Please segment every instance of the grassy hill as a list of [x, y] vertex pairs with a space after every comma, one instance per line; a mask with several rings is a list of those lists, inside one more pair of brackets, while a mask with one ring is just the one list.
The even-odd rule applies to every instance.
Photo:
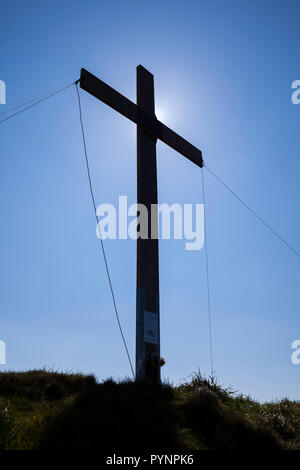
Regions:
[[67, 374], [37, 370], [26, 372], [14, 372], [0, 373], [0, 449], [11, 450], [68, 450], [85, 450], [122, 451], [137, 450], [144, 451], [164, 449], [189, 450], [216, 449], [263, 449], [267, 450], [296, 449], [300, 450], [300, 403], [287, 400], [261, 404], [221, 386], [213, 379], [205, 379], [199, 374], [195, 374], [190, 381], [175, 388], [169, 385], [153, 386], [143, 383], [137, 384], [130, 381], [116, 382], [109, 380], [98, 384], [94, 377], [77, 374]]

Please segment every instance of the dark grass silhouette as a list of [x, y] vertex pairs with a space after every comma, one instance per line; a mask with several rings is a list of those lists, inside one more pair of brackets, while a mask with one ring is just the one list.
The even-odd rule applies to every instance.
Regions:
[[32, 371], [21, 373], [0, 373], [0, 449], [78, 450], [122, 451], [140, 451], [167, 450], [242, 449], [265, 450], [300, 449], [300, 403], [286, 400], [264, 404], [260, 404], [247, 397], [237, 394], [230, 388], [226, 388], [217, 383], [215, 378], [204, 379], [200, 373], [194, 374], [189, 381], [177, 387], [166, 385], [156, 386], [128, 381], [116, 382], [109, 380], [98, 384], [93, 376], [42, 371]]
[[186, 424], [193, 430], [197, 437], [205, 442], [207, 448], [228, 450], [233, 449], [253, 449], [278, 450], [283, 447], [279, 440], [265, 426], [255, 426], [251, 424], [241, 415], [227, 408], [219, 402], [216, 396], [211, 391], [199, 389], [193, 392], [189, 398], [183, 403], [182, 407], [184, 412]]
[[87, 387], [96, 383], [94, 376], [86, 376], [79, 374], [66, 374], [52, 371], [42, 370], [33, 370], [26, 372], [12, 372], [0, 373], [0, 396], [21, 396], [33, 401], [39, 401], [43, 399], [52, 399], [59, 400], [71, 394], [77, 393]]
[[0, 373], [0, 449], [13, 450], [17, 449], [19, 450], [36, 449], [47, 427], [54, 417], [62, 411], [68, 403], [71, 398], [91, 386], [91, 384], [96, 382], [94, 376], [85, 376], [78, 374], [65, 374], [43, 370], [34, 370], [26, 372], [10, 372]]
[[175, 415], [172, 410], [172, 402], [173, 398], [172, 389], [167, 386], [149, 386], [148, 384], [128, 382], [116, 383], [110, 380], [101, 384], [95, 385], [79, 394], [75, 401], [54, 420], [40, 446], [40, 450], [61, 450], [67, 448], [75, 450], [88, 450], [101, 448], [107, 450], [140, 450], [176, 448], [180, 445], [176, 430], [176, 422]]

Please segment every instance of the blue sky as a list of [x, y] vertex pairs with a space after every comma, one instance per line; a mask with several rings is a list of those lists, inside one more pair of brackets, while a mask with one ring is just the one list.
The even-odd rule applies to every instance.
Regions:
[[[165, 123], [202, 150], [205, 162], [299, 251], [300, 106], [291, 103], [291, 82], [299, 78], [299, 1], [173, 1], [56, 1], [52, 1], [5, 2], [1, 7], [0, 51], [1, 55], [0, 78], [7, 84], [7, 105], [0, 105], [0, 111], [68, 84], [79, 77], [80, 68], [85, 67], [135, 102], [135, 67], [141, 63], [154, 74], [157, 113]], [[127, 376], [130, 371], [116, 323], [95, 225], [85, 169], [75, 89], [71, 88], [0, 126], [1, 205], [0, 338], [7, 344], [7, 363], [1, 370], [46, 367], [95, 373], [99, 378]], [[300, 337], [299, 299], [300, 261], [210, 176], [206, 174], [207, 205], [206, 209], [211, 282], [214, 366], [220, 381], [260, 400], [284, 397], [299, 399], [300, 366], [291, 364], [291, 342]], [[176, 383], [197, 369], [210, 373], [204, 250], [190, 253], [184, 249], [184, 240], [160, 242], [161, 318], [161, 351], [167, 362], [162, 371], [164, 378]], [[103, 202], [116, 203], [119, 195], [127, 195], [130, 203], [136, 201], [136, 126], [83, 91], [81, 96], [97, 204]], [[135, 351], [135, 242], [131, 240], [107, 240], [105, 244], [121, 319], [132, 357]], [[160, 142], [158, 148], [159, 202], [202, 203], [201, 170]]]

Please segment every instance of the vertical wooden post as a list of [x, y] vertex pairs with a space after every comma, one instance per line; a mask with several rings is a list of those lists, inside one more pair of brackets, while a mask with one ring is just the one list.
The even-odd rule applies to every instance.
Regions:
[[[156, 232], [158, 223], [157, 216], [157, 210], [152, 219], [152, 224], [156, 223], [156, 227], [151, 226], [151, 209], [153, 203], [157, 209], [157, 176], [156, 153], [156, 139], [140, 126], [137, 126], [137, 200], [139, 204], [145, 205], [148, 211], [148, 239], [137, 238], [137, 283], [136, 316], [136, 379], [148, 381], [154, 383], [160, 382], [160, 367], [158, 362], [160, 355], [159, 300], [159, 272], [158, 249], [158, 239], [151, 239], [151, 232]], [[155, 114], [154, 97], [154, 80], [153, 75], [140, 65], [137, 68], [137, 105], [151, 115]]]

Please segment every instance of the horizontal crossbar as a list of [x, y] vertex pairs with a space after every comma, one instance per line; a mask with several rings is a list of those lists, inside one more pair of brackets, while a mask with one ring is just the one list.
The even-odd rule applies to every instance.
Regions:
[[81, 69], [80, 83], [80, 87], [124, 116], [139, 126], [143, 128], [153, 137], [160, 140], [175, 150], [200, 167], [203, 167], [202, 152], [180, 136], [158, 120], [155, 115], [149, 114], [134, 103], [105, 83], [84, 69]]

